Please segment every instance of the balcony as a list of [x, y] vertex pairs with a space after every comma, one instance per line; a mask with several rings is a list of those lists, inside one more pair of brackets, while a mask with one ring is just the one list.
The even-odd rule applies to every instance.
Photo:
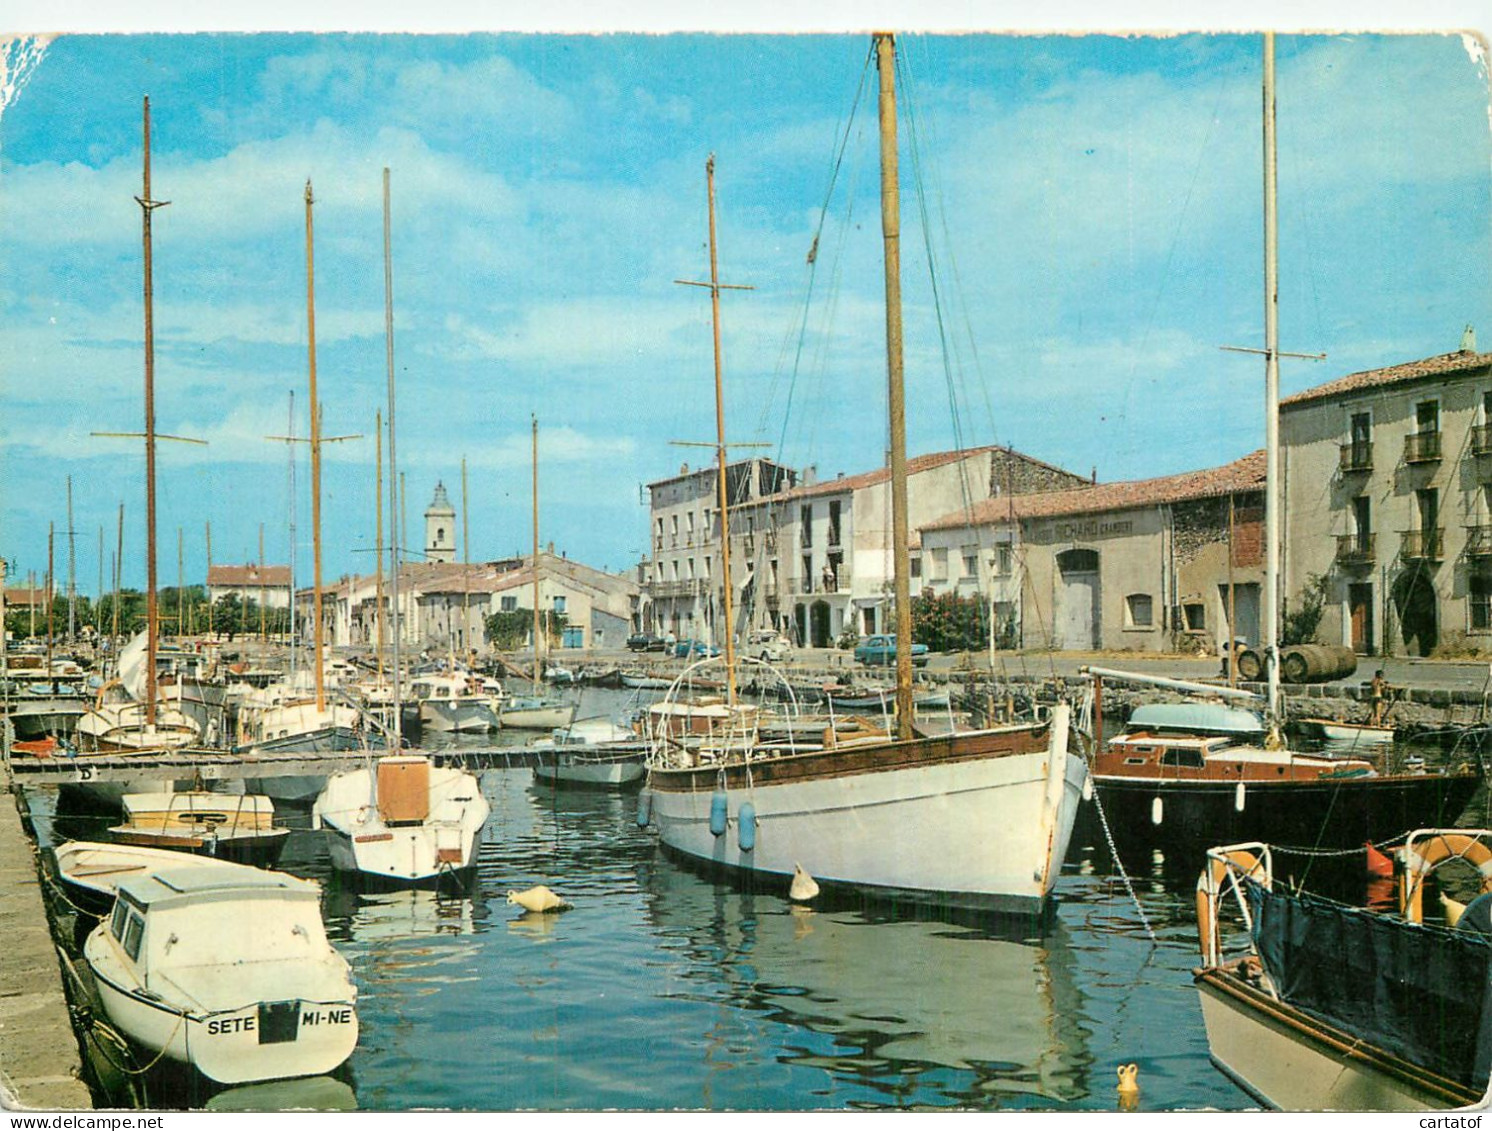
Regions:
[[1404, 459], [1406, 463], [1426, 463], [1441, 460], [1441, 433], [1438, 431], [1411, 433], [1405, 437]]
[[656, 581], [648, 584], [647, 590], [652, 599], [685, 598], [699, 596], [705, 592], [705, 583], [699, 579], [688, 579], [669, 581]]
[[1492, 557], [1492, 525], [1474, 525], [1466, 527], [1466, 552], [1468, 556], [1482, 558]]
[[1440, 561], [1443, 556], [1443, 527], [1427, 530], [1401, 531], [1402, 540], [1401, 555], [1404, 559], [1412, 561]]
[[1492, 455], [1492, 424], [1475, 426], [1471, 429], [1470, 442], [1472, 454], [1477, 456]]
[[1339, 445], [1339, 471], [1344, 473], [1372, 471], [1372, 443], [1367, 441], [1355, 441]]
[[1370, 533], [1338, 535], [1335, 558], [1336, 563], [1345, 566], [1364, 566], [1375, 562], [1375, 536]]

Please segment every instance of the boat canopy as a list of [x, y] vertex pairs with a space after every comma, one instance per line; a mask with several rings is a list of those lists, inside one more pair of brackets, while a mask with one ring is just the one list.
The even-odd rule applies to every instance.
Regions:
[[1243, 880], [1252, 918], [1254, 947], [1283, 1001], [1414, 1064], [1478, 1089], [1487, 1081], [1492, 1058], [1492, 938], [1472, 930], [1413, 923], [1307, 894], [1267, 888], [1251, 879]]
[[313, 882], [285, 874], [239, 867], [219, 868], [182, 867], [161, 869], [147, 876], [131, 877], [120, 882], [117, 890], [141, 907], [165, 904], [172, 901], [208, 895], [236, 896], [275, 892], [295, 894], [308, 893], [319, 897], [319, 887]]
[[1137, 707], [1126, 724], [1126, 730], [1201, 735], [1218, 735], [1242, 738], [1255, 738], [1263, 735], [1265, 728], [1262, 718], [1252, 711], [1219, 703], [1190, 702], [1186, 703], [1151, 703]]

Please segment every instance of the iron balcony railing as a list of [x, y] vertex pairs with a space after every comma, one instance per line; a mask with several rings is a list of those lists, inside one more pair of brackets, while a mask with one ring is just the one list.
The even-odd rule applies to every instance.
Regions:
[[1492, 424], [1476, 425], [1472, 429], [1470, 438], [1472, 453], [1478, 456], [1492, 454]]
[[1414, 560], [1439, 561], [1443, 556], [1443, 528], [1402, 531], [1402, 555], [1405, 559]]
[[1375, 534], [1353, 534], [1337, 535], [1336, 562], [1343, 564], [1366, 564], [1375, 561]]
[[1482, 557], [1492, 556], [1492, 525], [1482, 524], [1466, 526], [1466, 551], [1469, 556]]
[[1356, 441], [1340, 445], [1339, 470], [1343, 472], [1362, 472], [1371, 471], [1373, 447], [1372, 443], [1367, 441]]
[[1409, 463], [1433, 462], [1441, 459], [1441, 432], [1437, 431], [1410, 433], [1405, 437], [1404, 460]]

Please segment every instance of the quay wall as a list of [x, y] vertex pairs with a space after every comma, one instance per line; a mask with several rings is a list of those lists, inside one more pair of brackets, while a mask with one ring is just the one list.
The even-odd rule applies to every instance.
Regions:
[[7, 1109], [85, 1110], [93, 1107], [89, 1089], [83, 1082], [80, 1054], [63, 985], [61, 968], [42, 894], [37, 847], [28, 832], [23, 795], [15, 789], [10, 805], [0, 799], [0, 924], [0, 1034], [0, 1098]]

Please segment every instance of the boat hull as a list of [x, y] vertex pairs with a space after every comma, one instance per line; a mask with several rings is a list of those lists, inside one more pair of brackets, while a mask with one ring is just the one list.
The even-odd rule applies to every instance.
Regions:
[[[1086, 763], [1068, 752], [1066, 708], [1058, 708], [1061, 717], [1048, 728], [1011, 728], [895, 743], [884, 742], [753, 761], [747, 769], [650, 770], [647, 803], [665, 848], [705, 865], [786, 885], [799, 864], [825, 889], [852, 890], [877, 900], [913, 903], [961, 912], [1036, 915], [1043, 910], [1067, 847], [1086, 774]], [[711, 832], [716, 792], [723, 793], [729, 821], [723, 834]], [[747, 802], [755, 808], [754, 840], [743, 847], [740, 812]], [[1047, 742], [1058, 752], [1054, 763]]]
[[469, 889], [475, 879], [477, 850], [482, 836], [480, 828], [460, 838], [462, 865], [442, 864], [439, 859], [440, 844], [429, 828], [381, 830], [367, 832], [345, 831], [328, 826], [327, 845], [332, 866], [367, 890], [420, 889], [463, 891]]
[[576, 709], [574, 705], [555, 707], [525, 708], [501, 711], [502, 726], [518, 729], [532, 729], [549, 730], [567, 727], [573, 719]]
[[[91, 956], [99, 933], [108, 930], [104, 924], [91, 936], [85, 950], [104, 1012], [115, 1027], [151, 1056], [160, 1055], [191, 1066], [216, 1083], [234, 1084], [326, 1074], [344, 1063], [357, 1045], [358, 1019], [352, 1002], [315, 1002], [298, 1000], [251, 1004], [239, 1009], [197, 1014], [151, 998], [105, 974]], [[265, 1043], [265, 1006], [295, 1013], [294, 1038]]]
[[453, 703], [427, 699], [419, 705], [419, 722], [423, 728], [433, 731], [449, 733], [483, 733], [499, 729], [498, 716], [487, 702], [461, 702]]
[[[1424, 774], [1247, 782], [1241, 789], [1237, 781], [1167, 781], [1094, 775], [1095, 794], [1119, 851], [1166, 848], [1186, 856], [1189, 866], [1200, 867], [1203, 853], [1212, 844], [1261, 840], [1275, 845], [1324, 849], [1360, 848], [1365, 842], [1380, 842], [1413, 829], [1453, 825], [1480, 783], [1478, 774]], [[1155, 821], [1158, 798], [1160, 821]]]
[[288, 841], [289, 828], [281, 828], [248, 834], [215, 836], [208, 832], [203, 833], [137, 830], [122, 826], [110, 830], [110, 837], [119, 844], [188, 853], [249, 866], [271, 868], [277, 863]]
[[640, 754], [609, 760], [575, 758], [562, 755], [554, 762], [536, 765], [533, 771], [536, 782], [558, 787], [608, 789], [625, 789], [639, 786], [647, 773]]
[[1262, 992], [1223, 969], [1199, 971], [1196, 980], [1211, 1058], [1216, 1066], [1264, 1105], [1287, 1111], [1410, 1111], [1439, 1110], [1476, 1104], [1481, 1094], [1424, 1071]]

